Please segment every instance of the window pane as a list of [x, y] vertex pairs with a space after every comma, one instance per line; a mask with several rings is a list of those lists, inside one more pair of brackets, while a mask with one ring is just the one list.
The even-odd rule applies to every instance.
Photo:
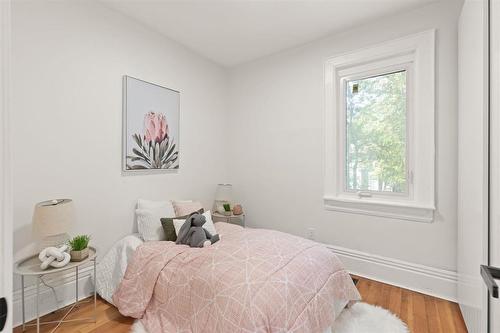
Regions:
[[345, 165], [346, 189], [356, 191], [360, 190], [371, 191], [394, 192], [402, 193], [407, 191], [406, 152], [406, 70], [388, 74], [356, 80], [348, 81], [346, 87], [346, 161]]

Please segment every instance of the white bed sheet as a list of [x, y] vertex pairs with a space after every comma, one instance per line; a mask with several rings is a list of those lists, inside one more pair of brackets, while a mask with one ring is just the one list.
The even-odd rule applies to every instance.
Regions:
[[121, 281], [125, 273], [128, 263], [132, 258], [134, 252], [138, 246], [144, 243], [144, 242], [138, 233], [136, 234], [129, 235], [118, 241], [117, 241], [99, 263], [96, 275], [97, 289], [98, 294], [109, 303], [113, 304], [112, 297], [114, 293]]

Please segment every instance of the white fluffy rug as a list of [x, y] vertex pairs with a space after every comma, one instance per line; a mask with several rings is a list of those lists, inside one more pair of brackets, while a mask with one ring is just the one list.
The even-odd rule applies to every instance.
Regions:
[[[370, 305], [365, 303], [360, 302], [344, 310], [334, 324], [332, 328], [327, 330], [325, 333], [403, 333], [410, 333], [406, 326], [398, 317], [387, 310], [380, 307]], [[131, 333], [147, 333], [144, 327], [140, 321], [137, 319], [131, 329]]]
[[131, 333], [147, 333], [146, 330], [143, 325], [140, 321], [141, 320], [136, 320], [131, 328]]
[[409, 333], [409, 331], [405, 324], [394, 314], [387, 310], [377, 306], [373, 306], [365, 303], [359, 302], [346, 309], [340, 314], [339, 318], [335, 321], [331, 331], [333, 333]]

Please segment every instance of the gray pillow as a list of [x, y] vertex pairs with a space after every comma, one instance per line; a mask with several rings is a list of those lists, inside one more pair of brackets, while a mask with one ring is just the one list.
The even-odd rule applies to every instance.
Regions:
[[[190, 215], [176, 217], [168, 218], [161, 218], [160, 220], [166, 237], [165, 241], [174, 241], [174, 243], [177, 239], [177, 236], [175, 230], [173, 222], [174, 219], [186, 219], [192, 214], [188, 214]], [[197, 211], [196, 212], [200, 214], [204, 214], [204, 209], [202, 208]]]

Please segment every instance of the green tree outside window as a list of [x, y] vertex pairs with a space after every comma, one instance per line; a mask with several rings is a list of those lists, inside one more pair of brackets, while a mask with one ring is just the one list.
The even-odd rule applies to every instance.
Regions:
[[406, 140], [407, 136], [406, 129], [407, 106], [406, 85], [406, 70], [357, 80], [348, 81], [346, 85], [346, 153], [345, 174], [347, 190], [355, 190], [394, 192], [401, 193], [407, 191], [407, 168], [406, 161], [407, 151]]

